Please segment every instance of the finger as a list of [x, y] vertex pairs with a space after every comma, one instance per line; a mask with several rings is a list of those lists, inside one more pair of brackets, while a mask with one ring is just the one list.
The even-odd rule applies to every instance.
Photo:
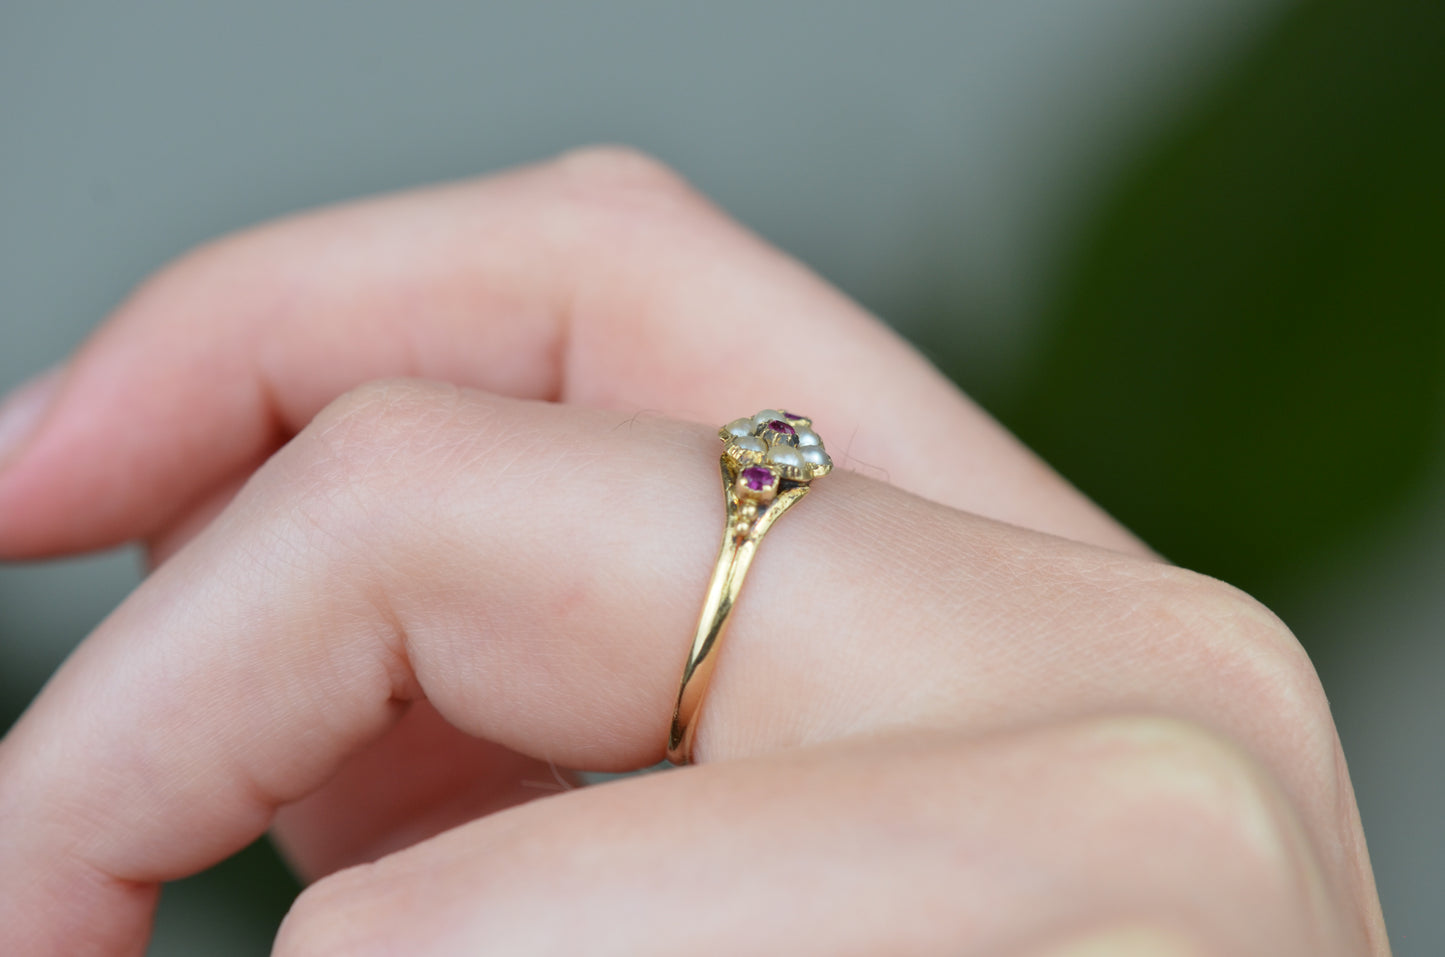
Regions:
[[657, 164], [619, 151], [592, 151], [504, 176], [306, 215], [221, 242], [189, 257], [141, 290], [76, 358], [44, 427], [0, 476], [0, 554], [19, 558], [105, 546], [175, 525], [206, 492], [233, 480], [303, 427], [322, 406], [354, 385], [385, 376], [421, 376], [508, 394], [721, 423], [744, 409], [789, 405], [834, 424], [844, 466], [876, 470], [901, 487], [956, 507], [1106, 546], [1139, 551], [1138, 543], [1031, 455], [891, 332], [796, 263], [746, 234]]
[[[14, 901], [16, 925], [49, 935], [79, 911], [123, 940], [145, 920], [133, 898], [93, 882], [96, 872], [133, 884], [168, 879], [199, 868], [252, 840], [278, 808], [318, 788], [348, 756], [385, 732], [406, 701], [424, 697], [458, 728], [542, 760], [603, 771], [647, 766], [659, 759], [683, 656], [721, 533], [716, 436], [708, 429], [459, 392], [432, 384], [392, 383], [364, 389], [329, 412], [263, 470], [221, 520], [158, 571], [75, 654], [0, 748], [0, 818], [29, 823], [0, 837], [15, 850], [0, 862], [0, 901]], [[1240, 741], [1277, 774], [1335, 873], [1367, 888], [1369, 869], [1327, 706], [1308, 661], [1274, 619], [1235, 593], [1187, 573], [953, 512], [864, 477], [832, 474], [768, 537], [734, 617], [700, 725], [696, 751], [704, 760], [740, 756], [897, 727], [997, 728], [1130, 706], [1201, 721]]]
[[1236, 748], [1194, 727], [1157, 718], [1085, 721], [980, 739], [907, 735], [667, 773], [566, 795], [468, 825], [367, 867], [339, 874], [306, 890], [287, 918], [274, 951], [277, 957], [374, 954], [659, 955], [1041, 954], [1079, 938], [1126, 934], [1162, 945], [1149, 953], [1327, 957], [1366, 953], [1351, 901], [1335, 901], [1290, 806], [1266, 775]]

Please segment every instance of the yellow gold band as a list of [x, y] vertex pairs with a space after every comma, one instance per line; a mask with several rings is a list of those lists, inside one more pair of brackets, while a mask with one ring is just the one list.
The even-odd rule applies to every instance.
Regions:
[[749, 419], [738, 419], [718, 431], [726, 446], [719, 462], [727, 508], [726, 530], [682, 676], [668, 741], [667, 760], [677, 765], [690, 764], [698, 719], [729, 618], [758, 545], [773, 523], [808, 492], [811, 480], [831, 471], [832, 463], [807, 417], [766, 409]]

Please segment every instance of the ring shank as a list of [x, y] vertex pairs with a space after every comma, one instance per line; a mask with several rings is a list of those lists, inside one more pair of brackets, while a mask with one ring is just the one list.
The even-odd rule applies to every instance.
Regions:
[[801, 483], [782, 488], [769, 503], [743, 502], [737, 494], [738, 466], [726, 455], [722, 455], [720, 465], [727, 504], [726, 531], [713, 572], [693, 642], [683, 672], [668, 741], [667, 760], [677, 766], [691, 763], [693, 745], [702, 704], [709, 686], [718, 650], [723, 640], [731, 611], [739, 594], [758, 545], [773, 523], [808, 491], [810, 485]]

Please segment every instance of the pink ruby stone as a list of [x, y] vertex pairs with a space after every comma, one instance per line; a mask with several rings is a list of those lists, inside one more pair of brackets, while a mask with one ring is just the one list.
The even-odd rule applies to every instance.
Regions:
[[767, 423], [767, 427], [777, 432], [787, 435], [796, 435], [796, 431], [793, 426], [780, 420], [772, 420]]
[[766, 467], [754, 466], [743, 470], [741, 477], [748, 488], [754, 491], [760, 491], [770, 486], [774, 479], [774, 473]]
[[794, 414], [790, 412], [784, 411], [783, 414], [785, 418], [791, 421], [795, 421], [800, 420], [804, 418], [804, 416]]

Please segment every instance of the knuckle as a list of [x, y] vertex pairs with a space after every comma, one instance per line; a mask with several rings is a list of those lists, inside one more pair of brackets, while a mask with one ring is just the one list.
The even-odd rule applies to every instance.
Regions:
[[584, 147], [563, 153], [554, 160], [554, 168], [575, 182], [600, 189], [635, 190], [641, 192], [673, 193], [690, 190], [683, 177], [664, 163], [641, 151], [627, 146], [605, 144]]
[[[487, 422], [488, 403], [480, 396], [467, 396], [454, 385], [413, 380], [381, 380], [353, 389], [328, 405], [266, 466], [258, 483], [278, 538], [288, 543], [354, 557], [359, 549], [405, 536], [406, 522], [425, 509], [455, 466], [447, 458], [460, 454], [460, 445], [476, 446]], [[466, 428], [456, 427], [461, 417], [466, 417]]]
[[1241, 590], [1218, 580], [1174, 569], [1169, 574], [1173, 584], [1162, 588], [1158, 611], [1174, 620], [1181, 641], [1180, 660], [1187, 666], [1201, 669], [1233, 707], [1247, 710], [1251, 722], [1305, 763], [1301, 770], [1313, 788], [1334, 786], [1338, 745], [1326, 692], [1306, 651], [1286, 625], [1264, 605]]
[[[294, 441], [292, 455], [303, 474], [297, 486], [322, 490], [386, 484], [389, 473], [398, 476], [423, 464], [416, 461], [459, 414], [463, 401], [461, 389], [445, 383], [399, 379], [371, 382], [347, 392], [324, 408]], [[410, 460], [404, 469], [386, 467], [405, 459]]]
[[302, 433], [322, 448], [338, 455], [355, 454], [369, 455], [374, 448], [391, 448], [400, 438], [415, 434], [418, 429], [433, 427], [453, 416], [460, 398], [460, 389], [447, 383], [404, 379], [385, 379], [367, 383], [350, 390], [328, 404]]
[[678, 173], [662, 162], [630, 147], [608, 145], [587, 147], [563, 154], [552, 162], [550, 170], [569, 209], [612, 233], [631, 224], [687, 223], [722, 219], [708, 202]]

